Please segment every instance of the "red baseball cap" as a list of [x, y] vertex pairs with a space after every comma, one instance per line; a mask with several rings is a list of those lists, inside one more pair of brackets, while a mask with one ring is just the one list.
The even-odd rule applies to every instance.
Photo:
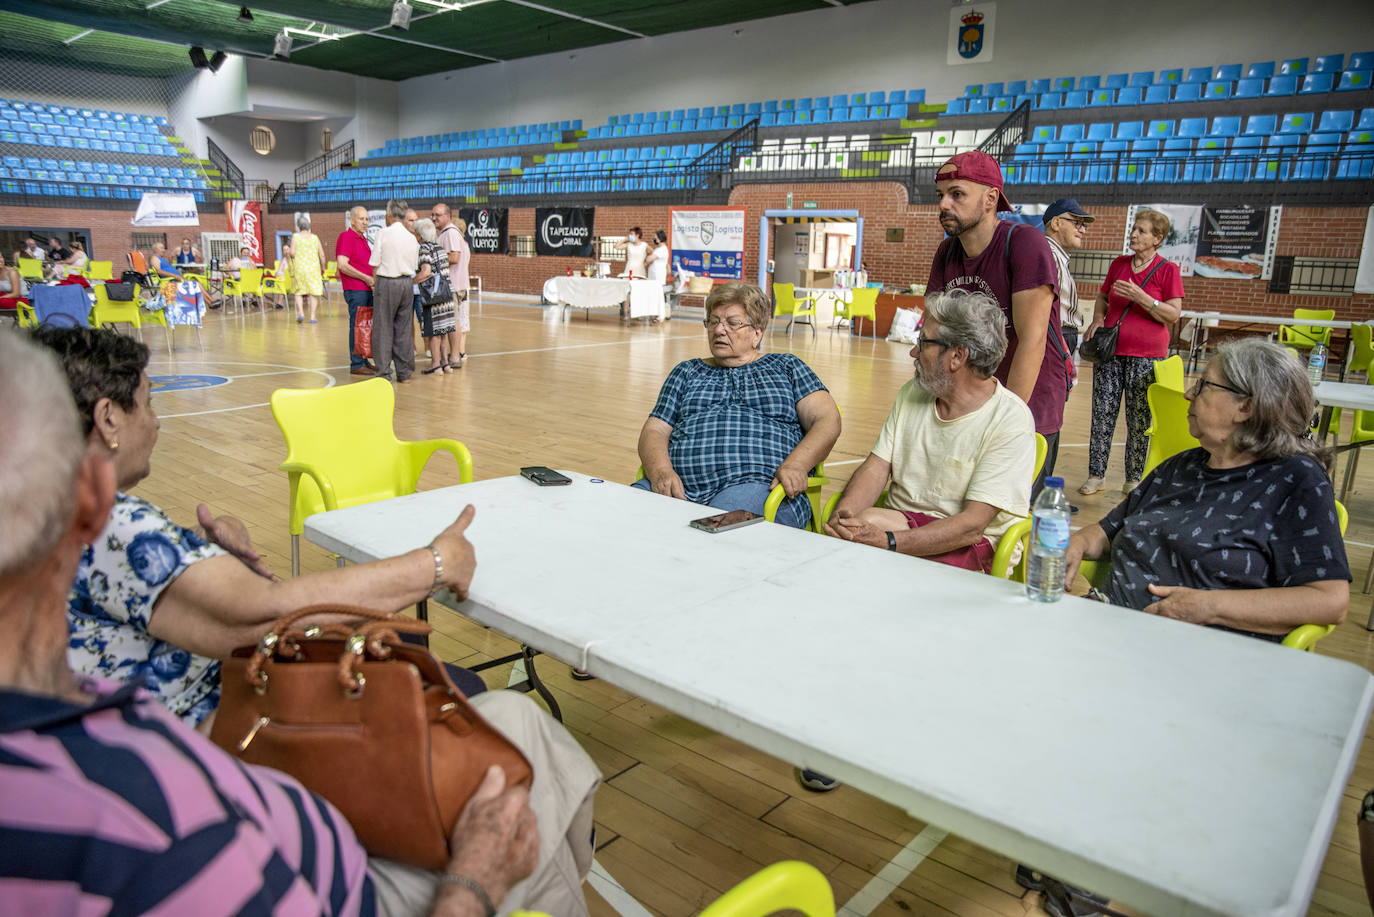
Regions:
[[1003, 192], [1004, 183], [999, 164], [991, 155], [978, 150], [973, 150], [957, 154], [948, 159], [937, 171], [935, 181], [962, 179], [993, 188], [998, 191], [997, 211], [1010, 211], [1014, 209]]

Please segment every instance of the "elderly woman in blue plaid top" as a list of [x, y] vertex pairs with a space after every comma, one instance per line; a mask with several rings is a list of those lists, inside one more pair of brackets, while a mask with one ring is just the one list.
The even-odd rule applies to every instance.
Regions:
[[777, 513], [776, 522], [804, 528], [812, 514], [805, 493], [809, 471], [826, 457], [840, 435], [841, 423], [836, 403], [814, 372], [792, 353], [763, 354], [759, 349], [773, 309], [758, 286], [734, 282], [717, 286], [707, 299], [705, 325], [711, 358], [686, 360], [671, 371], [640, 434], [638, 450], [646, 475], [636, 486], [726, 511], [742, 509], [761, 514], [770, 489], [780, 484], [788, 496]]

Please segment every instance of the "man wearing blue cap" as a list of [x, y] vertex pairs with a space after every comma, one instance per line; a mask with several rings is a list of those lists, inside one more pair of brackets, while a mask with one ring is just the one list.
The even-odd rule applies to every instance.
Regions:
[[1070, 251], [1080, 249], [1083, 245], [1088, 225], [1096, 219], [1089, 214], [1072, 198], [1062, 198], [1050, 204], [1043, 215], [1043, 228], [1058, 270], [1059, 281], [1057, 289], [1061, 312], [1062, 330], [1070, 352], [1075, 353], [1078, 345], [1082, 315], [1074, 279], [1069, 268]]

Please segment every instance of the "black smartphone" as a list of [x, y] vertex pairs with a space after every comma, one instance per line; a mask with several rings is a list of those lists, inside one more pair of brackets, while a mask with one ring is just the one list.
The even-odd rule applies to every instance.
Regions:
[[572, 479], [545, 466], [527, 466], [520, 469], [521, 475], [526, 478], [541, 486], [550, 486], [567, 485], [572, 483]]
[[718, 533], [733, 530], [763, 520], [763, 516], [744, 510], [737, 510], [690, 521], [689, 525], [696, 529], [712, 533]]

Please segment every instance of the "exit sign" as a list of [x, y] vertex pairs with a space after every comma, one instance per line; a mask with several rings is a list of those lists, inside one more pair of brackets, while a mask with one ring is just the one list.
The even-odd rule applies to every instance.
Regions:
[[803, 201], [803, 209], [817, 209], [817, 202], [813, 201]]

